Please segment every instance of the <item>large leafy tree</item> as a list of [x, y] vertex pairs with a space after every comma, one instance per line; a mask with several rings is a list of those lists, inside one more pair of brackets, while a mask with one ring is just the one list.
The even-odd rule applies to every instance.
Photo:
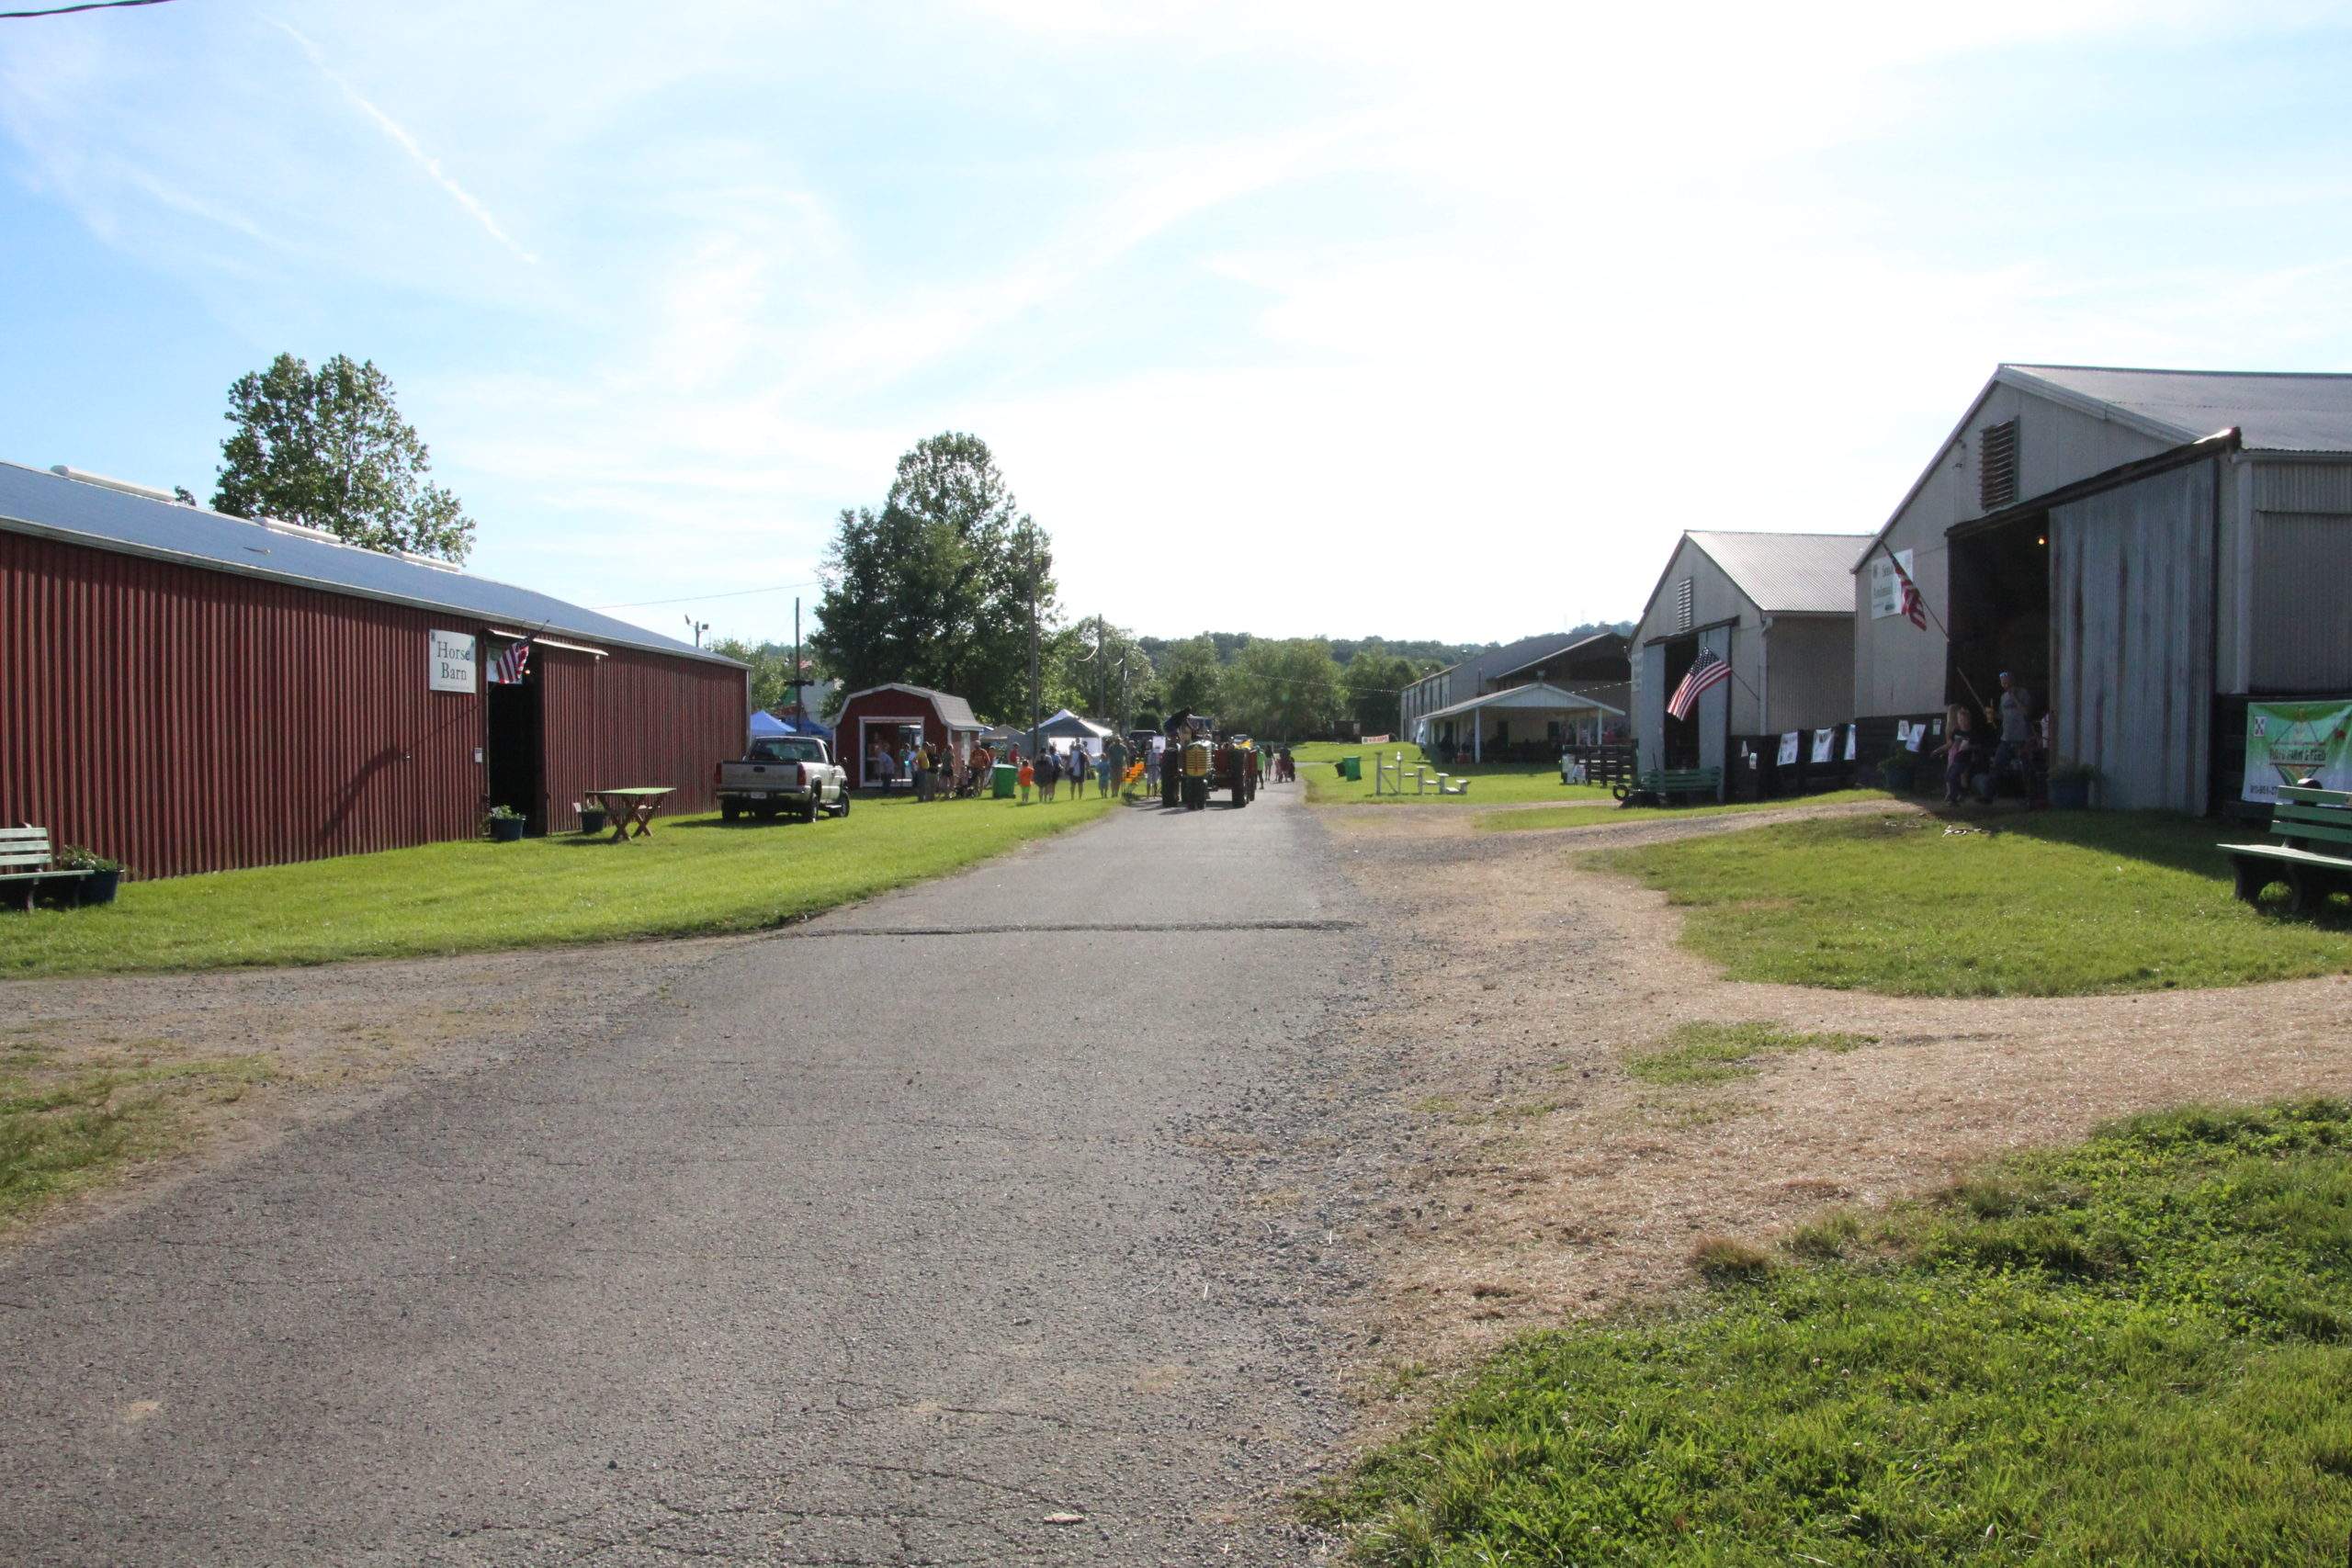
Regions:
[[829, 671], [852, 689], [897, 681], [965, 695], [978, 711], [1020, 721], [1027, 707], [1030, 606], [1033, 589], [1042, 625], [1054, 621], [1056, 592], [1049, 539], [1019, 507], [984, 440], [952, 431], [924, 439], [900, 457], [894, 482], [881, 509], [843, 509], [823, 567], [825, 591], [818, 607], [819, 629], [812, 639]]
[[[794, 699], [791, 645], [769, 641], [755, 644], [741, 637], [719, 637], [708, 644], [710, 650], [750, 665], [751, 705], [764, 710], [785, 707]], [[812, 684], [823, 679], [811, 660], [809, 669], [804, 672], [803, 682]]]
[[1046, 672], [1046, 707], [1066, 706], [1107, 724], [1118, 725], [1137, 713], [1158, 712], [1159, 692], [1153, 663], [1132, 631], [1097, 616], [1075, 621], [1056, 637]]
[[1256, 640], [1243, 647], [1225, 678], [1227, 709], [1220, 716], [1257, 736], [1276, 739], [1300, 739], [1328, 733], [1345, 706], [1340, 671], [1323, 639]]
[[326, 530], [349, 542], [378, 550], [403, 550], [461, 562], [469, 555], [476, 527], [453, 492], [428, 482], [430, 450], [396, 408], [391, 382], [376, 366], [337, 355], [313, 370], [293, 355], [280, 354], [266, 369], [240, 377], [230, 389], [227, 419], [236, 428], [224, 443], [213, 509], [242, 516], [270, 516]]
[[1216, 641], [1206, 633], [1168, 647], [1158, 660], [1159, 694], [1165, 713], [1189, 712], [1217, 716], [1224, 693], [1223, 671]]
[[1399, 725], [1401, 691], [1418, 678], [1418, 668], [1407, 658], [1390, 654], [1377, 639], [1362, 644], [1342, 668], [1346, 708], [1364, 734], [1395, 734]]

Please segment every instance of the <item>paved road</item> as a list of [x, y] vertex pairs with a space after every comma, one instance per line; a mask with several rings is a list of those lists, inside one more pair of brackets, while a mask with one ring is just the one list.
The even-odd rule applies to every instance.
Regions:
[[1367, 964], [1318, 829], [1292, 798], [1271, 795], [1243, 812], [1135, 812], [957, 877], [714, 956], [596, 1037], [547, 1040], [503, 1063], [402, 1095], [167, 1191], [157, 1202], [0, 1258], [0, 1562], [114, 1563], [665, 1563], [684, 1559], [818, 1563], [1288, 1562], [1316, 1554], [1268, 1504], [1337, 1438], [1329, 1302], [1348, 1282], [1320, 1191], [1340, 1088], [1314, 1069], [1317, 1031], [1336, 1026]]

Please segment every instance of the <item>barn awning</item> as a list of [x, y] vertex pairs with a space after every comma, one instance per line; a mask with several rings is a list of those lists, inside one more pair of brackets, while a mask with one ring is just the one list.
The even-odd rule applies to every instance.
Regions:
[[1482, 755], [1486, 716], [1524, 714], [1547, 717], [1599, 719], [1609, 716], [1624, 717], [1624, 710], [1589, 696], [1539, 682], [1485, 694], [1419, 716], [1415, 726], [1415, 742], [1427, 745], [1433, 722], [1450, 719], [1467, 719], [1471, 726], [1474, 754]]

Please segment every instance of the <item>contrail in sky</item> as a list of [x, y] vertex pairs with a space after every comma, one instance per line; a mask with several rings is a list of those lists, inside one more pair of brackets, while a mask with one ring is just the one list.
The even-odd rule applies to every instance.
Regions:
[[426, 152], [410, 132], [354, 87], [351, 83], [328, 64], [321, 50], [306, 36], [284, 21], [274, 23], [299, 44], [313, 64], [352, 104], [370, 118], [494, 239], [523, 261], [536, 265], [539, 258], [515, 241], [480, 200], [443, 169], [439, 161]]

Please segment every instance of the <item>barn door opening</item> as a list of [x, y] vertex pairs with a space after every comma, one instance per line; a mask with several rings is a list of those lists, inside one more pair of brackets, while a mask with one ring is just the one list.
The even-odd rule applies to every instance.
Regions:
[[1660, 699], [1664, 753], [1660, 765], [1668, 770], [1694, 769], [1701, 765], [1701, 744], [1697, 708], [1694, 705], [1689, 717], [1678, 718], [1665, 707], [1667, 700], [1671, 697], [1696, 659], [1700, 641], [1695, 635], [1674, 639], [1664, 645], [1664, 667]]
[[[2009, 671], [2033, 697], [2037, 715], [2052, 700], [2050, 648], [2051, 585], [2048, 513], [2038, 513], [1951, 537], [1950, 545], [1950, 595], [1947, 703], [1998, 705], [2000, 671]], [[1980, 713], [1979, 722], [1998, 723], [1996, 713]]]
[[518, 671], [507, 671], [493, 663], [485, 690], [486, 730], [484, 754], [488, 804], [507, 806], [526, 817], [526, 832], [536, 837], [547, 831], [543, 693], [535, 659]]

